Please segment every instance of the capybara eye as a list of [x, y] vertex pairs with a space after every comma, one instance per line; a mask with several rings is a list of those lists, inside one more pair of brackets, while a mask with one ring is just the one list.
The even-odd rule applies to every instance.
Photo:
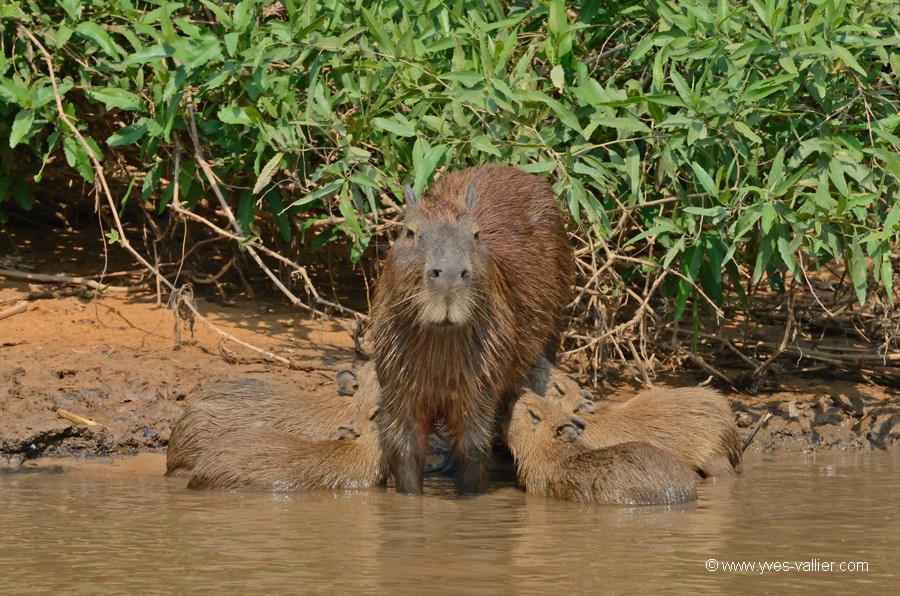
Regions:
[[528, 409], [528, 412], [532, 420], [535, 424], [539, 423], [543, 420], [540, 416], [530, 409]]
[[407, 228], [406, 231], [406, 237], [409, 239], [414, 239], [415, 237], [415, 233], [413, 229]]
[[480, 234], [477, 230], [473, 235], [474, 241], [478, 242], [480, 239]]
[[574, 427], [578, 435], [581, 435], [584, 431], [586, 427], [584, 420], [580, 418], [573, 418], [569, 421]]

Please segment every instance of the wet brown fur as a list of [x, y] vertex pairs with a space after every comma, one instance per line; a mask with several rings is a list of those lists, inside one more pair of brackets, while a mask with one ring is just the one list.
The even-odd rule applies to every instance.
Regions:
[[277, 430], [310, 440], [338, 439], [338, 426], [345, 424], [362, 425], [378, 402], [378, 385], [373, 365], [369, 364], [358, 370], [359, 390], [351, 397], [336, 394], [332, 396], [302, 395], [287, 384], [255, 379], [246, 379], [217, 383], [204, 388], [189, 405], [172, 430], [167, 449], [166, 476], [189, 476], [198, 458], [210, 442], [224, 433], [236, 429], [257, 427]]
[[[563, 218], [553, 191], [545, 181], [510, 167], [480, 166], [442, 176], [420, 202], [406, 211], [407, 228], [417, 232], [413, 240], [402, 233], [393, 246], [378, 280], [372, 309], [371, 330], [378, 377], [383, 393], [382, 436], [399, 492], [421, 493], [427, 434], [439, 420], [445, 420], [455, 440], [460, 458], [460, 491], [481, 492], [486, 489], [497, 414], [502, 401], [529, 372], [539, 354], [555, 355], [574, 278], [574, 266]], [[422, 323], [422, 312], [431, 308], [425, 280], [425, 251], [443, 240], [428, 233], [445, 234], [447, 222], [454, 226], [451, 236], [477, 231], [481, 237], [464, 251], [472, 266], [471, 290], [457, 302], [464, 303], [468, 318], [463, 324], [437, 325]], [[474, 192], [474, 204], [468, 212], [464, 203], [470, 186]]]
[[580, 438], [588, 424], [567, 414], [551, 399], [524, 388], [515, 404], [507, 409], [504, 430], [505, 440], [516, 461], [519, 481], [528, 493], [580, 502], [639, 505], [683, 503], [695, 500], [697, 479], [690, 466], [667, 451], [645, 442], [630, 441], [598, 449], [591, 448]]
[[245, 428], [229, 431], [212, 440], [197, 460], [188, 488], [199, 489], [234, 488], [286, 491], [370, 487], [384, 484], [387, 476], [387, 465], [383, 456], [375, 419], [365, 421], [362, 427], [347, 425], [340, 428], [341, 439], [314, 441], [270, 428]]
[[629, 441], [643, 441], [664, 449], [690, 464], [703, 477], [734, 475], [741, 467], [742, 457], [741, 440], [728, 400], [715, 390], [701, 387], [657, 388], [644, 391], [625, 402], [600, 401], [592, 402], [577, 383], [545, 359], [541, 359], [530, 375], [529, 385], [532, 389], [557, 401], [569, 415], [577, 415], [587, 423], [581, 439], [592, 448], [599, 448]]

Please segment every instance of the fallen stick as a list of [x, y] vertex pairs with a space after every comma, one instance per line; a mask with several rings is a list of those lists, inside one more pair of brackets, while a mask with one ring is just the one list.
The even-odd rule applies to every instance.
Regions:
[[70, 276], [62, 274], [51, 275], [47, 274], [43, 274], [27, 273], [10, 269], [0, 268], [0, 276], [21, 279], [43, 283], [68, 283], [82, 285], [100, 291], [130, 293], [146, 289], [145, 286], [112, 286], [100, 283], [94, 280], [82, 277]]
[[766, 411], [761, 417], [750, 434], [745, 441], [742, 446], [742, 453], [746, 451], [758, 432], [765, 423], [772, 417], [772, 412]]
[[57, 414], [61, 417], [77, 424], [85, 426], [94, 426], [100, 424], [94, 421], [75, 414], [63, 409], [57, 409]]
[[10, 308], [0, 312], [0, 320], [4, 319], [23, 312], [27, 311], [28, 305], [27, 301], [21, 301], [17, 303], [17, 304]]

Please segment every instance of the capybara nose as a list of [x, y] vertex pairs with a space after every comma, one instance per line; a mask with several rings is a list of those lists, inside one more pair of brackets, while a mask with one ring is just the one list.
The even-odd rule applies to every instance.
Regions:
[[471, 272], [466, 268], [444, 267], [446, 268], [433, 268], [427, 270], [427, 279], [431, 286], [436, 289], [448, 291], [458, 286], [467, 284], [471, 278]]

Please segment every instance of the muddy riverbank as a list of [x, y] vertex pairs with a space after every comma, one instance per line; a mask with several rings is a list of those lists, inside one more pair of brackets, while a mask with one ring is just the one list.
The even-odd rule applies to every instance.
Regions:
[[[198, 323], [192, 339], [187, 333], [180, 350], [174, 349], [172, 312], [156, 305], [155, 296], [145, 293], [132, 296], [112, 294], [100, 297], [68, 296], [29, 301], [27, 310], [0, 321], [0, 463], [14, 467], [26, 460], [49, 455], [106, 455], [165, 449], [171, 428], [199, 387], [208, 382], [229, 378], [254, 377], [274, 379], [295, 386], [299, 395], [334, 394], [334, 373], [344, 368], [358, 366], [346, 320], [312, 319], [284, 305], [239, 299], [226, 306], [199, 298], [198, 307], [209, 320], [226, 332], [295, 363], [294, 371], [230, 342], [221, 342], [219, 336]], [[753, 451], [791, 451], [891, 449], [900, 443], [900, 410], [891, 393], [875, 385], [795, 377], [780, 380], [781, 390], [752, 396], [729, 394], [739, 427], [746, 438], [764, 411], [773, 415], [751, 444]], [[27, 283], [4, 280], [0, 297], [6, 304], [39, 288]], [[625, 400], [640, 389], [633, 385], [591, 387], [594, 396]], [[660, 385], [691, 385], [703, 379], [689, 372], [657, 380]], [[97, 424], [72, 420], [69, 413]]]

